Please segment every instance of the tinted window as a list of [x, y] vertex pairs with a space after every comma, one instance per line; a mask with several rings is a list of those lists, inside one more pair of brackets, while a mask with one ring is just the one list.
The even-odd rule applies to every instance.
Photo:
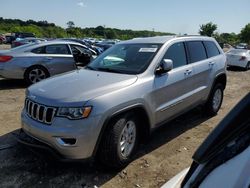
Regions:
[[189, 57], [190, 63], [191, 63], [203, 60], [207, 58], [206, 56], [206, 52], [204, 47], [201, 41], [193, 41], [191, 42], [187, 42], [188, 49], [189, 53]]
[[166, 53], [164, 57], [164, 59], [171, 59], [173, 62], [173, 66], [174, 68], [182, 66], [187, 64], [185, 49], [184, 44], [182, 43], [176, 43], [169, 47], [169, 48]]
[[46, 54], [70, 54], [67, 45], [61, 44], [58, 44], [54, 45], [50, 45], [46, 46], [45, 51]]
[[45, 47], [38, 47], [40, 48], [36, 48], [31, 51], [32, 53], [39, 54], [44, 54], [45, 52]]
[[207, 54], [209, 58], [215, 56], [219, 55], [220, 53], [217, 47], [214, 43], [214, 42], [209, 41], [205, 41], [204, 43], [207, 53]]
[[76, 55], [82, 53], [90, 53], [91, 54], [90, 50], [87, 49], [81, 46], [77, 45], [70, 45], [73, 55]]

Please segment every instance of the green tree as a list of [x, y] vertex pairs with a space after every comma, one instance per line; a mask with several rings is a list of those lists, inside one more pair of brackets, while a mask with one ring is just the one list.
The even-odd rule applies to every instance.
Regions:
[[109, 29], [105, 32], [107, 39], [116, 39], [117, 37], [117, 35], [114, 29]]
[[250, 23], [249, 23], [241, 30], [240, 37], [240, 38], [242, 41], [247, 43], [250, 44]]
[[217, 28], [217, 25], [212, 23], [213, 22], [210, 22], [206, 24], [202, 24], [200, 27], [199, 34], [203, 36], [207, 36], [211, 37], [214, 33]]
[[68, 21], [67, 24], [68, 28], [73, 28], [75, 25], [73, 21]]

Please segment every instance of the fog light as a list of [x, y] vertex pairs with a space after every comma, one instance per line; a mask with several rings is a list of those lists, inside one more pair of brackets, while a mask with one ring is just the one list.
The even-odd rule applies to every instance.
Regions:
[[72, 146], [76, 144], [76, 139], [74, 138], [56, 138], [57, 141], [60, 145], [65, 146]]

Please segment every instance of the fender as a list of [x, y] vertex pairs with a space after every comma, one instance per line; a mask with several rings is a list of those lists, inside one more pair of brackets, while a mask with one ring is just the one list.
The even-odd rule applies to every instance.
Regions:
[[127, 106], [117, 111], [116, 111], [107, 117], [104, 122], [99, 135], [94, 149], [93, 154], [92, 153], [93, 158], [95, 158], [101, 141], [106, 129], [107, 129], [109, 123], [111, 119], [120, 115], [123, 113], [130, 111], [130, 110], [141, 109], [146, 113], [147, 117], [147, 119], [149, 127], [149, 133], [150, 131], [150, 127], [151, 127], [150, 123], [150, 119], [148, 113], [143, 104], [139, 103], [138, 104], [134, 104], [129, 106]]

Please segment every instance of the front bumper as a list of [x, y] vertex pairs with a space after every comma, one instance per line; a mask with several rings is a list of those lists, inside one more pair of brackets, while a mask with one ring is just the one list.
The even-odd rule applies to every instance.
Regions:
[[[55, 117], [51, 125], [47, 125], [39, 122], [30, 118], [25, 112], [24, 109], [21, 116], [22, 124], [22, 129], [26, 134], [44, 144], [53, 150], [54, 150], [65, 159], [84, 159], [91, 158], [93, 154], [101, 128], [100, 118], [99, 116], [95, 117], [90, 117], [86, 119], [78, 120], [70, 120], [63, 118]], [[70, 142], [66, 141], [70, 140]]]

